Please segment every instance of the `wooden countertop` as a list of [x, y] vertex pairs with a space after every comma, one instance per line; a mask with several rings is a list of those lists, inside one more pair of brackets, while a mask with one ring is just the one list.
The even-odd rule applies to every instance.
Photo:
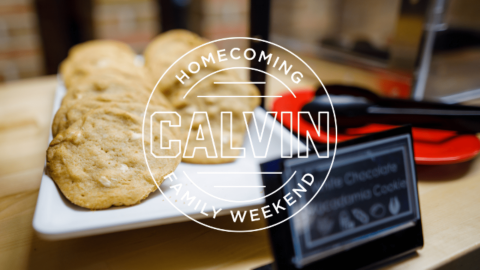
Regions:
[[[0, 85], [0, 269], [76, 269], [251, 269], [273, 261], [266, 231], [244, 234], [225, 233], [209, 229], [192, 222], [187, 222], [83, 238], [51, 242], [38, 238], [32, 228], [32, 222], [44, 161], [51, 118], [51, 111], [56, 81], [54, 77], [43, 77]], [[477, 268], [480, 263], [480, 158], [471, 162], [457, 165], [432, 167], [418, 166], [420, 202], [425, 242], [425, 246], [417, 255], [387, 266], [393, 269], [457, 268], [464, 267]]]

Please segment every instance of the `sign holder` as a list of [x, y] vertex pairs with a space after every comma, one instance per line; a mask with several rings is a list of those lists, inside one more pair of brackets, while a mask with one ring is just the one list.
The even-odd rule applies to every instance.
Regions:
[[[287, 221], [270, 229], [270, 239], [277, 269], [355, 269], [384, 263], [393, 259], [412, 253], [423, 246], [423, 237], [417, 189], [417, 182], [412, 143], [411, 126], [406, 126], [369, 135], [338, 144], [334, 165], [321, 190], [305, 209]], [[262, 171], [277, 171], [282, 172], [294, 170], [300, 174], [322, 170], [322, 161], [312, 152], [309, 158], [280, 159], [261, 164]], [[263, 181], [266, 188], [265, 193], [268, 194], [284, 184], [286, 180], [279, 174], [263, 174]], [[283, 189], [266, 198], [266, 205], [274, 203], [283, 198], [287, 185]], [[289, 212], [285, 211], [266, 220], [270, 225], [289, 218]], [[353, 202], [348, 200], [350, 194], [356, 198]], [[338, 201], [340, 197], [345, 202], [343, 206]], [[361, 190], [364, 195], [357, 195]], [[339, 205], [337, 210], [333, 205]]]

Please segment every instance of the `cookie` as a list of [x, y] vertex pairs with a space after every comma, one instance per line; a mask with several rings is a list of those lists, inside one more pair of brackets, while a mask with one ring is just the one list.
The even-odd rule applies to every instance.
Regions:
[[[232, 144], [233, 148], [240, 147], [243, 143], [243, 138], [246, 130], [243, 112], [251, 112], [260, 104], [259, 91], [255, 86], [243, 84], [217, 85], [213, 84], [214, 81], [241, 81], [236, 72], [231, 70], [222, 71], [206, 78], [210, 74], [224, 68], [220, 63], [208, 62], [208, 67], [204, 67], [196, 74], [189, 73], [188, 66], [193, 61], [202, 63], [201, 56], [207, 57], [211, 52], [215, 59], [218, 48], [213, 44], [208, 44], [188, 54], [173, 65], [158, 84], [155, 90], [163, 93], [182, 117], [181, 131], [183, 151], [188, 144], [186, 156], [191, 156], [194, 147], [205, 147], [212, 153], [213, 147], [209, 138], [213, 137], [218, 158], [207, 158], [205, 150], [196, 151], [193, 158], [185, 157], [181, 161], [193, 163], [211, 164], [231, 162], [236, 158], [220, 158], [220, 146]], [[205, 43], [206, 40], [191, 32], [184, 30], [172, 30], [157, 37], [148, 45], [144, 53], [145, 66], [148, 70], [153, 81], [157, 81], [175, 61], [191, 50]], [[229, 122], [225, 121], [223, 128], [220, 122], [220, 112], [232, 112], [233, 128], [232, 139], [225, 135], [230, 133]], [[194, 112], [207, 112], [212, 132], [206, 128], [206, 117], [202, 116], [197, 117], [192, 125], [192, 117]], [[182, 85], [174, 76], [181, 74], [181, 69], [191, 77]], [[223, 153], [227, 156], [238, 156], [238, 150], [233, 150], [226, 146]], [[209, 97], [205, 98], [196, 96], [252, 96], [248, 98]], [[191, 87], [201, 80], [191, 93], [184, 97]], [[197, 140], [197, 135], [208, 139], [202, 140]], [[222, 127], [224, 131], [224, 137], [221, 136]], [[191, 124], [193, 129], [188, 136]], [[201, 131], [198, 126], [202, 126]]]
[[[93, 96], [103, 94], [132, 94], [134, 98], [132, 100], [146, 104], [151, 94], [151, 89], [137, 80], [134, 80], [120, 76], [116, 74], [110, 74], [99, 73], [95, 74], [91, 74], [78, 83], [69, 87], [67, 94], [64, 98], [64, 102], [67, 102], [71, 100], [75, 100], [89, 96]], [[159, 105], [168, 106], [169, 102], [165, 98], [160, 92], [156, 92], [152, 97], [151, 101], [153, 105]]]
[[[169, 31], [160, 35], [150, 42], [144, 51], [145, 65], [151, 79], [151, 83], [156, 84], [157, 82], [170, 66], [182, 56], [191, 50], [208, 41], [189, 31], [177, 29]], [[174, 75], [179, 75], [182, 69], [189, 74], [188, 65], [193, 61], [201, 62], [201, 56], [208, 56], [211, 52], [215, 58], [217, 47], [213, 44], [209, 44], [195, 50], [178, 61], [169, 71], [157, 87], [158, 90], [163, 91], [163, 89], [167, 89], [177, 81]], [[212, 68], [218, 66], [218, 63], [212, 63], [208, 65]]]
[[[167, 175], [174, 171], [180, 161], [180, 157], [157, 159], [149, 156], [149, 165], [155, 178], [153, 179], [147, 167], [142, 148], [142, 118], [125, 110], [108, 107], [104, 107], [91, 110], [67, 129], [59, 133], [52, 141], [47, 151], [47, 171], [68, 200], [79, 206], [91, 209], [104, 209], [112, 206], [131, 205], [137, 204], [144, 199], [162, 183]], [[175, 137], [169, 130], [164, 130], [163, 139], [164, 144]], [[161, 150], [157, 148], [161, 155], [173, 155], [172, 150]], [[150, 151], [150, 140], [146, 137], [145, 144], [146, 151]], [[153, 142], [159, 144], [159, 138], [155, 135]]]
[[[145, 104], [130, 102], [119, 102], [113, 101], [105, 96], [98, 96], [91, 99], [82, 99], [76, 102], [71, 107], [63, 106], [57, 111], [52, 124], [52, 133], [54, 136], [72, 125], [91, 110], [103, 107], [115, 108], [127, 111], [143, 118], [145, 110]], [[151, 112], [160, 111], [172, 111], [172, 107], [158, 106], [150, 105], [147, 112], [147, 116], [151, 114]], [[178, 132], [177, 128], [172, 128], [176, 135]], [[176, 119], [170, 119], [175, 123]]]
[[[187, 142], [188, 145], [186, 156], [191, 156], [194, 147], [206, 147], [210, 150], [214, 150], [210, 141], [202, 140], [204, 141], [197, 140], [198, 131], [201, 132], [200, 137], [209, 138], [213, 135], [218, 158], [206, 158], [206, 153], [204, 150], [196, 152], [193, 158], [183, 158], [183, 162], [209, 164], [213, 164], [231, 162], [236, 158], [221, 158], [220, 153], [221, 145], [224, 144], [224, 156], [238, 156], [240, 151], [230, 148], [230, 142], [234, 148], [241, 147], [246, 129], [244, 117], [244, 112], [252, 112], [260, 103], [259, 91], [255, 86], [247, 84], [214, 84], [214, 82], [223, 82], [242, 81], [235, 73], [223, 71], [209, 76], [214, 70], [204, 70], [192, 76], [192, 79], [184, 84], [178, 83], [169, 88], [165, 93], [167, 98], [175, 109], [182, 117], [181, 131], [182, 135], [184, 149]], [[232, 143], [229, 138], [230, 130], [230, 123], [229, 119], [224, 119], [223, 127], [221, 124], [221, 112], [232, 112]], [[208, 118], [211, 128], [211, 134], [207, 127], [207, 118], [203, 116], [197, 116], [192, 123], [192, 117], [194, 112], [207, 112]], [[231, 97], [231, 96], [250, 96], [245, 98]], [[199, 83], [189, 92], [188, 92], [197, 81]], [[191, 126], [193, 128], [189, 137], [188, 133]], [[224, 136], [221, 135], [222, 128]], [[199, 126], [203, 129], [199, 131]]]
[[[131, 92], [115, 93], [84, 92], [86, 93], [72, 91], [67, 93], [67, 94], [64, 98], [60, 107], [56, 114], [52, 123], [52, 135], [55, 136], [61, 130], [68, 126], [67, 114], [71, 107], [79, 102], [92, 103], [91, 106], [96, 108], [94, 102], [115, 103], [136, 103], [141, 104], [144, 109], [148, 99], [148, 95], [135, 93]], [[158, 93], [154, 95], [151, 100], [152, 106], [160, 106], [170, 111], [172, 108], [168, 102], [158, 101], [154, 97], [158, 97]]]
[[96, 74], [114, 75], [136, 81], [141, 82], [145, 85], [145, 74], [142, 70], [142, 67], [137, 66], [133, 63], [124, 62], [112, 59], [104, 59], [96, 60], [96, 59], [89, 62], [78, 64], [73, 64], [70, 68], [67, 63], [65, 68], [62, 63], [61, 75], [65, 85], [68, 89], [72, 86], [74, 86], [86, 79], [89, 75]]
[[136, 55], [126, 44], [116, 41], [98, 40], [84, 43], [74, 46], [70, 51], [68, 58], [60, 65], [60, 71], [66, 87], [68, 88], [72, 85], [79, 82], [88, 75], [101, 73], [108, 74], [115, 74], [122, 77], [145, 81], [145, 73], [142, 67], [135, 63]]
[[82, 43], [75, 46], [70, 49], [68, 57], [66, 62], [62, 63], [61, 69], [62, 73], [64, 68], [77, 66], [86, 63], [94, 61], [100, 61], [100, 66], [102, 65], [101, 60], [103, 59], [110, 60], [117, 60], [120, 62], [132, 63], [136, 57], [136, 53], [126, 44], [118, 41], [108, 40], [95, 40]]
[[103, 53], [110, 53], [116, 55], [123, 54], [132, 55], [136, 54], [130, 46], [125, 43], [119, 41], [111, 40], [92, 40], [73, 46], [69, 51], [68, 58], [78, 59], [92, 54]]

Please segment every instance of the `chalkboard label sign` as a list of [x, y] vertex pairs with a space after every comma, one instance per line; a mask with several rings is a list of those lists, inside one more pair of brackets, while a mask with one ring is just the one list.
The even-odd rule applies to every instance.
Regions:
[[[287, 208], [290, 214], [298, 212], [286, 222], [270, 230], [274, 252], [279, 269], [306, 269], [312, 267], [337, 268], [341, 266], [353, 268], [362, 267], [423, 246], [417, 190], [415, 168], [410, 128], [405, 127], [369, 136], [343, 144], [338, 145], [333, 166], [326, 180], [322, 182], [314, 182], [313, 185], [323, 185], [316, 196], [313, 191], [321, 187], [308, 189], [299, 200], [303, 203], [298, 203]], [[323, 177], [330, 168], [330, 162], [311, 154], [309, 158], [280, 159], [261, 166], [270, 170], [275, 162], [283, 172], [282, 176], [264, 175], [265, 187], [275, 188], [282, 185], [285, 193], [291, 191], [300, 183], [305, 182], [307, 176], [313, 179]], [[274, 202], [277, 198], [267, 198], [267, 203]], [[307, 205], [299, 212], [297, 208]]]

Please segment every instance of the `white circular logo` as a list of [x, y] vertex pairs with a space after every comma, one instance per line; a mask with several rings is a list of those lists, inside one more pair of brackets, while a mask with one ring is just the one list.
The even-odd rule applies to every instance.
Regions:
[[[177, 159], [181, 157], [182, 161], [175, 171], [166, 177], [159, 189], [165, 199], [186, 217], [200, 224], [210, 228], [228, 232], [251, 232], [273, 227], [291, 218], [301, 211], [317, 196], [329, 174], [335, 158], [337, 132], [334, 110], [327, 92], [317, 74], [299, 57], [283, 47], [268, 41], [245, 37], [231, 37], [208, 42], [192, 49], [174, 62], [161, 77], [153, 90], [145, 111], [143, 134], [145, 160], [151, 175], [155, 179], [155, 168], [151, 167], [148, 159]], [[294, 88], [308, 84], [321, 84], [330, 103], [331, 110], [312, 115], [297, 108], [295, 112], [267, 111], [257, 106], [260, 98], [271, 100], [296, 99]], [[313, 175], [311, 171], [290, 165], [270, 170], [265, 166], [260, 166], [281, 158], [295, 164], [295, 160], [322, 159], [327, 166], [322, 173]], [[241, 40], [267, 43], [270, 47], [269, 51], [256, 51], [251, 48], [217, 49], [214, 44], [225, 40]], [[173, 111], [155, 111], [151, 101], [157, 91], [165, 94], [176, 109]], [[322, 129], [319, 123], [313, 130], [301, 132], [300, 124], [294, 129], [286, 129], [281, 123], [300, 123], [301, 118], [310, 117], [314, 123], [318, 116], [318, 123], [325, 121]], [[265, 73], [265, 81], [249, 82], [238, 75], [251, 72]], [[258, 96], [255, 85], [285, 90], [271, 95]], [[315, 145], [312, 136], [325, 136], [333, 139], [321, 149]], [[158, 130], [151, 126], [156, 114], [168, 115], [172, 121], [160, 121]], [[265, 62], [268, 72], [250, 67], [252, 61]], [[177, 128], [181, 134], [164, 138], [168, 128]], [[155, 137], [159, 139], [159, 145], [145, 148], [145, 142]], [[175, 154], [170, 156], [162, 156], [155, 151], [155, 146]], [[266, 177], [274, 177], [280, 181], [273, 183], [264, 181]], [[227, 216], [219, 223], [214, 220], [221, 216]]]

